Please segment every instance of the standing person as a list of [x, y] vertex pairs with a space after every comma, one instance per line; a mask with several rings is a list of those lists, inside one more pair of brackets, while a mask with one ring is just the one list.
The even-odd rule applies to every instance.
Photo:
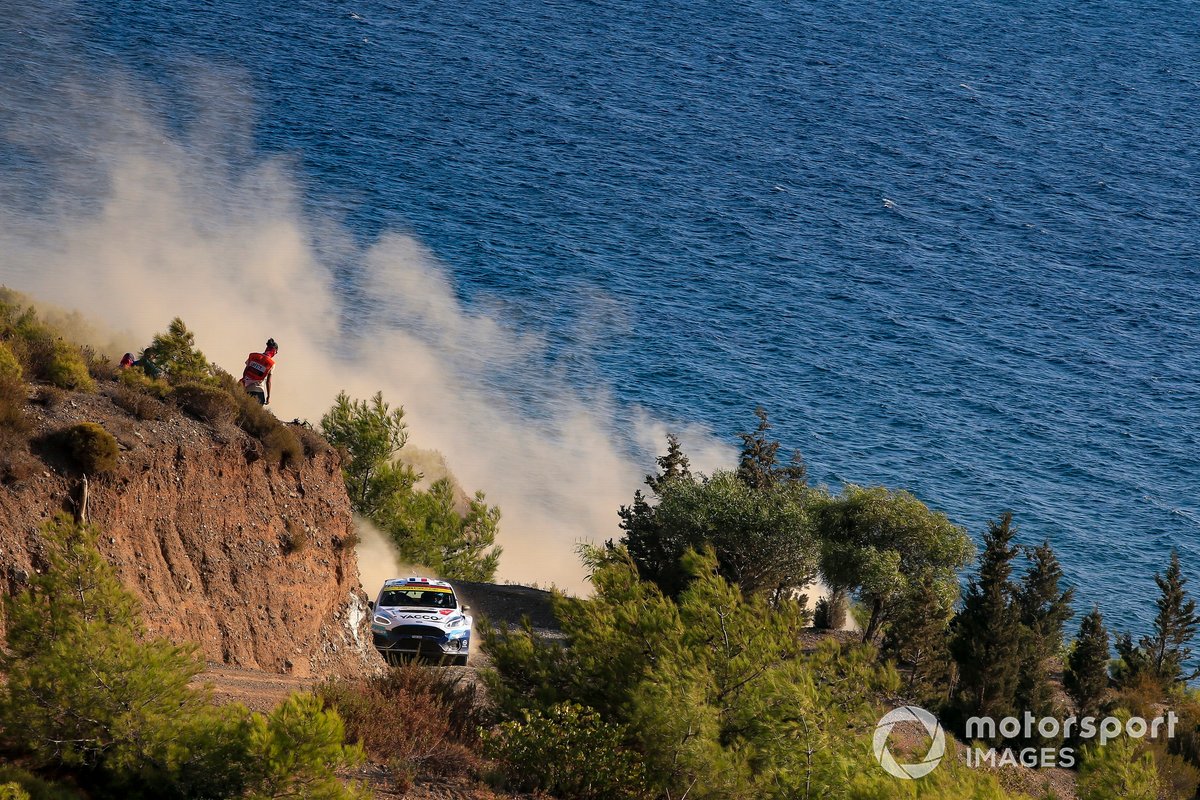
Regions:
[[241, 381], [247, 392], [257, 399], [264, 406], [270, 402], [272, 375], [275, 357], [278, 351], [278, 346], [274, 339], [270, 337], [267, 341], [263, 353], [251, 353], [245, 363], [245, 368]]

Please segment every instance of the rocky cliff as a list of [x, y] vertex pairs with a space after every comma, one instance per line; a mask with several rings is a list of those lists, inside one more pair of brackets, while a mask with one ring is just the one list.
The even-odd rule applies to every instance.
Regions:
[[177, 642], [195, 642], [206, 660], [302, 676], [361, 671], [379, 663], [370, 645], [366, 599], [359, 588], [350, 505], [339, 473], [339, 456], [328, 448], [311, 455], [295, 470], [268, 463], [255, 441], [231, 425], [212, 427], [170, 409], [163, 420], [141, 421], [115, 406], [105, 390], [95, 394], [67, 394], [48, 404], [29, 406], [35, 427], [29, 454], [6, 454], [23, 462], [0, 490], [0, 579], [14, 592], [42, 564], [40, 528], [55, 512], [77, 510], [81, 482], [57, 456], [46, 436], [80, 421], [98, 422], [117, 438], [121, 448], [117, 469], [88, 481], [88, 517], [103, 531], [100, 547], [127, 587], [140, 596], [149, 630]]

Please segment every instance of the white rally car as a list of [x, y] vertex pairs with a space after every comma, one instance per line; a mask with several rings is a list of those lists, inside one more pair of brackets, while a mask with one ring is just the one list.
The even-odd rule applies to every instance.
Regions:
[[369, 604], [373, 612], [372, 627], [374, 645], [389, 664], [419, 658], [462, 666], [467, 663], [473, 618], [466, 614], [470, 607], [461, 605], [450, 584], [444, 581], [421, 577], [394, 578], [385, 582], [375, 602]]

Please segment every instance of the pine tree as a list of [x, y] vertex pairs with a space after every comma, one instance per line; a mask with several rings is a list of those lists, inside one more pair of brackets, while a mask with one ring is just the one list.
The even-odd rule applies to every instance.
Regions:
[[142, 642], [145, 633], [135, 598], [123, 588], [95, 547], [97, 532], [61, 516], [43, 530], [50, 568], [31, 578], [29, 591], [6, 600], [7, 648], [0, 660], [0, 669], [7, 679], [0, 694], [0, 726], [43, 762], [95, 768], [114, 757], [137, 760], [155, 745], [165, 720], [196, 713], [201, 698], [189, 689], [188, 682], [203, 669], [203, 663], [192, 656], [193, 647], [177, 647], [162, 639]]
[[395, 495], [409, 492], [418, 479], [410, 468], [395, 464], [394, 457], [405, 446], [408, 437], [403, 408], [391, 409], [379, 391], [369, 400], [351, 400], [344, 391], [337, 396], [334, 406], [321, 418], [321, 432], [331, 445], [345, 449], [350, 457], [343, 466], [343, 475], [353, 512], [376, 521], [391, 510]]
[[449, 478], [437, 480], [425, 491], [407, 493], [398, 499], [394, 516], [387, 521], [386, 529], [393, 539], [402, 561], [428, 567], [437, 574], [449, 579], [480, 582], [493, 581], [503, 548], [494, 546], [500, 517], [500, 508], [487, 505], [485, 493], [480, 491], [466, 501], [466, 511], [460, 513], [456, 486]]
[[203, 353], [195, 348], [195, 337], [180, 318], [176, 317], [169, 324], [167, 332], [155, 336], [151, 345], [143, 356], [149, 355], [158, 369], [162, 370], [173, 385], [191, 381], [206, 382], [212, 379], [213, 373], [211, 366]]
[[984, 538], [985, 548], [981, 557], [978, 577], [970, 580], [962, 608], [952, 623], [951, 652], [959, 668], [960, 701], [967, 712], [999, 719], [1013, 713], [1021, 662], [1020, 641], [1021, 627], [1011, 579], [1012, 565], [1018, 549], [1011, 543], [1017, 531], [1012, 525], [1012, 513], [1005, 513], [999, 522], [991, 522]]
[[1078, 637], [1068, 657], [1064, 677], [1065, 689], [1074, 702], [1080, 715], [1097, 712], [1109, 684], [1108, 665], [1110, 651], [1108, 634], [1098, 607], [1094, 607], [1093, 611], [1082, 619]]
[[[679, 559], [687, 544], [669, 536], [657, 520], [655, 504], [639, 489], [635, 493], [632, 504], [619, 509], [620, 527], [625, 533], [621, 543], [626, 547], [642, 578], [676, 590], [683, 584], [683, 574], [679, 565]], [[644, 481], [655, 501], [659, 501], [674, 482], [694, 482], [688, 458], [683, 452], [679, 439], [673, 434], [667, 434], [667, 453], [657, 458], [659, 473], [646, 475]]]
[[953, 665], [947, 645], [947, 631], [953, 612], [953, 599], [932, 580], [927, 578], [919, 583], [903, 598], [885, 636], [882, 651], [884, 656], [896, 659], [899, 664], [908, 669], [907, 694], [915, 697], [919, 693], [922, 699], [946, 699], [953, 671]]
[[1116, 648], [1123, 661], [1117, 676], [1123, 685], [1132, 685], [1143, 677], [1148, 677], [1160, 683], [1165, 687], [1188, 682], [1200, 676], [1200, 669], [1187, 672], [1192, 655], [1191, 645], [1200, 629], [1200, 615], [1197, 611], [1195, 600], [1188, 597], [1186, 589], [1187, 579], [1183, 577], [1178, 552], [1172, 549], [1171, 560], [1165, 575], [1155, 574], [1155, 581], [1160, 591], [1152, 635], [1141, 637], [1136, 647], [1128, 633], [1118, 636]]
[[657, 474], [648, 474], [645, 478], [645, 483], [657, 496], [667, 482], [678, 479], [685, 480], [691, 479], [690, 462], [687, 456], [683, 453], [680, 441], [675, 434], [667, 434], [668, 449], [667, 453], [655, 459], [660, 469]]
[[784, 466], [779, 465], [778, 452], [781, 446], [780, 442], [770, 439], [766, 433], [772, 428], [766, 411], [760, 407], [754, 412], [760, 421], [754, 432], [738, 434], [743, 443], [739, 459], [738, 477], [750, 487], [761, 490], [770, 489], [778, 483], [805, 483], [807, 476], [806, 469], [799, 451], [794, 451], [788, 464]]
[[1158, 609], [1154, 624], [1154, 636], [1146, 643], [1151, 656], [1151, 663], [1156, 675], [1166, 683], [1184, 683], [1200, 676], [1200, 670], [1185, 673], [1192, 654], [1191, 644], [1200, 630], [1200, 614], [1196, 613], [1196, 601], [1188, 597], [1185, 587], [1187, 580], [1183, 577], [1178, 551], [1172, 550], [1170, 564], [1164, 576], [1155, 575], [1155, 580], [1162, 594], [1156, 604]]
[[1021, 669], [1015, 698], [1018, 709], [1027, 710], [1040, 717], [1055, 715], [1054, 691], [1050, 679], [1050, 661], [1062, 648], [1063, 626], [1072, 614], [1071, 606], [1075, 592], [1072, 586], [1063, 591], [1060, 587], [1063, 571], [1049, 543], [1045, 542], [1028, 553], [1031, 564], [1016, 595], [1016, 602], [1021, 624]]
[[1157, 800], [1161, 786], [1154, 756], [1149, 752], [1139, 752], [1138, 744], [1123, 736], [1102, 746], [1094, 745], [1083, 749], [1077, 785], [1078, 800]]

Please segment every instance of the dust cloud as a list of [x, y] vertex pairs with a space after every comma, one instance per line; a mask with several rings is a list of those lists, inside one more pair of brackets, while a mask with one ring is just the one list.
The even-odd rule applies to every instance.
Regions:
[[422, 566], [407, 564], [401, 560], [388, 536], [367, 520], [356, 515], [354, 521], [358, 542], [355, 549], [358, 560], [360, 581], [361, 586], [370, 599], [374, 599], [385, 580], [398, 577], [417, 576], [436, 578], [441, 577]]
[[[616, 509], [628, 502], [663, 445], [668, 426], [642, 410], [621, 408], [599, 389], [582, 396], [566, 375], [547, 370], [542, 339], [508, 328], [502, 319], [463, 306], [446, 271], [417, 240], [393, 232], [361, 247], [335, 221], [305, 209], [289, 160], [256, 155], [243, 97], [234, 93], [227, 103], [209, 81], [205, 108], [217, 110], [183, 133], [165, 125], [128, 89], [65, 92], [54, 98], [54, 113], [33, 113], [0, 129], [9, 142], [24, 143], [49, 177], [36, 187], [0, 175], [0, 282], [56, 305], [76, 308], [131, 337], [111, 349], [115, 355], [142, 347], [176, 315], [185, 319], [208, 358], [236, 373], [247, 355], [273, 336], [280, 344], [271, 408], [280, 418], [318, 420], [340, 390], [362, 399], [381, 389], [387, 401], [405, 408], [412, 447], [437, 451], [465, 491], [483, 489], [503, 513], [498, 541], [504, 548], [499, 579], [584, 589], [574, 546], [619, 536]], [[701, 428], [674, 426], [698, 470], [732, 463], [731, 451]], [[505, 386], [522, 386], [519, 399]]]

